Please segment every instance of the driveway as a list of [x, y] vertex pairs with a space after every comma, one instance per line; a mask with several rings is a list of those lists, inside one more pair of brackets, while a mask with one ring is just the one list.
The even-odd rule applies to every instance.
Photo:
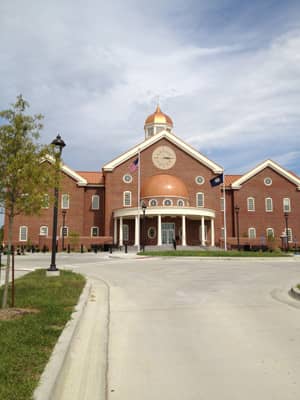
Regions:
[[[63, 255], [58, 257], [58, 264], [84, 273], [92, 279], [105, 281], [109, 286], [109, 311], [108, 384], [107, 393], [110, 400], [152, 400], [156, 399], [173, 400], [242, 400], [254, 399], [275, 400], [299, 399], [300, 390], [300, 303], [288, 297], [287, 291], [296, 282], [300, 281], [300, 262], [280, 260], [229, 260], [225, 261], [181, 258], [157, 259], [112, 259], [102, 255]], [[41, 256], [31, 256], [31, 265], [45, 263], [45, 259]], [[24, 266], [28, 266], [29, 258], [24, 258], [19, 262]]]

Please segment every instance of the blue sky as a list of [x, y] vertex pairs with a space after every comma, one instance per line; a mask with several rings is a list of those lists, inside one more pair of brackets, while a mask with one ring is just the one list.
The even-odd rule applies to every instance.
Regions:
[[0, 109], [5, 109], [21, 92], [31, 105], [31, 113], [43, 113], [45, 118], [41, 141], [48, 144], [59, 132], [67, 144], [64, 153], [64, 161], [71, 167], [78, 170], [100, 170], [103, 164], [142, 140], [144, 120], [154, 109], [159, 95], [161, 107], [174, 121], [174, 132], [205, 155], [224, 167], [226, 173], [243, 173], [269, 157], [300, 175], [300, 1], [284, 1], [254, 0], [250, 2], [225, 0], [180, 1], [176, 0], [120, 0], [108, 2], [100, 0], [54, 0], [46, 2], [35, 0], [11, 0], [0, 4], [0, 34], [1, 40], [0, 63]]

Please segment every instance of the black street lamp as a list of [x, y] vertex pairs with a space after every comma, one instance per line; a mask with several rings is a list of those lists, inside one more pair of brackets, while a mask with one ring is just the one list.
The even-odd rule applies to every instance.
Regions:
[[66, 210], [62, 210], [62, 222], [63, 220], [62, 227], [62, 251], [66, 250], [65, 249], [64, 246], [65, 230], [66, 232], [65, 225], [65, 220], [67, 211]]
[[145, 202], [142, 203], [143, 219], [143, 244], [142, 249], [143, 247], [143, 253], [145, 250], [146, 234], [145, 218], [145, 214], [147, 206], [146, 206]]
[[62, 150], [66, 145], [64, 141], [62, 140], [60, 135], [56, 135], [58, 136], [52, 141], [51, 145], [53, 145], [56, 153], [55, 177], [54, 194], [53, 218], [52, 242], [51, 264], [48, 270], [52, 272], [57, 272], [58, 270], [56, 267], [56, 257], [57, 247], [56, 243], [57, 239], [57, 230], [58, 208], [58, 180], [59, 182], [60, 165]]
[[237, 206], [235, 206], [236, 220], [236, 229], [237, 241], [238, 251], [240, 251], [240, 243], [239, 226], [239, 212], [240, 208]]
[[285, 222], [286, 230], [285, 234], [286, 240], [286, 251], [290, 250], [289, 249], [289, 244], [288, 229], [288, 221], [289, 213], [287, 212], [284, 213]]

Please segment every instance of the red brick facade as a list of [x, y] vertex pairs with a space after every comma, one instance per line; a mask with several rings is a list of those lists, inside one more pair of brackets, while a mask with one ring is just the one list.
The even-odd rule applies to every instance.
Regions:
[[[170, 238], [176, 239], [177, 244], [196, 246], [224, 246], [224, 214], [221, 208], [221, 197], [223, 197], [223, 185], [212, 187], [210, 180], [223, 172], [222, 168], [202, 155], [171, 133], [169, 124], [168, 131], [164, 130], [152, 135], [148, 135], [142, 143], [104, 166], [101, 172], [76, 172], [67, 167], [62, 169], [62, 183], [59, 198], [58, 225], [58, 248], [62, 246], [61, 230], [63, 223], [61, 197], [65, 194], [69, 195], [69, 206], [66, 210], [65, 225], [68, 229], [68, 234], [65, 238], [65, 247], [69, 244], [74, 247], [108, 243], [138, 245], [142, 244], [153, 245], [171, 243]], [[290, 236], [290, 246], [297, 244], [300, 238], [300, 178], [269, 160], [244, 175], [225, 176], [226, 192], [226, 221], [227, 243], [229, 247], [237, 244], [237, 221], [239, 225], [239, 240], [241, 245], [268, 245], [274, 247], [281, 246], [287, 223]], [[13, 236], [15, 245], [50, 246], [52, 230], [52, 207], [43, 210], [39, 216], [19, 216], [15, 219]], [[167, 191], [145, 198], [141, 195], [140, 200], [147, 206], [144, 220], [141, 208], [138, 207], [138, 199], [148, 178], [155, 176], [159, 178], [165, 174], [170, 175], [180, 181], [187, 192], [184, 196], [174, 188], [172, 194], [168, 188], [159, 189]], [[177, 158], [170, 167], [164, 168], [155, 162], [153, 152], [157, 149], [170, 150]], [[130, 166], [139, 157], [139, 169], [130, 173]], [[93, 196], [99, 196], [99, 207], [93, 208]], [[124, 194], [127, 190], [132, 197], [127, 199], [128, 205], [124, 205]], [[48, 232], [41, 232], [41, 227], [47, 227]], [[271, 230], [274, 234], [274, 240], [269, 239]], [[7, 237], [7, 224], [5, 224], [5, 241]], [[168, 162], [169, 156], [161, 156]], [[286, 204], [284, 210], [283, 199], [287, 199]], [[127, 183], [124, 175], [129, 175]], [[239, 209], [238, 215], [235, 209], [236, 205]], [[267, 185], [264, 178], [269, 178]], [[197, 193], [202, 193], [199, 200]], [[166, 206], [165, 201], [171, 204]]]

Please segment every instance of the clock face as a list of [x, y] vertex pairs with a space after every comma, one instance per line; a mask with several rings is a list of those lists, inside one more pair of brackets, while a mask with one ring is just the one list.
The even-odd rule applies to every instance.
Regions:
[[174, 165], [176, 161], [176, 155], [173, 149], [167, 146], [160, 146], [153, 151], [152, 156], [152, 160], [155, 166], [160, 169], [165, 169], [163, 170], [169, 169], [174, 166]]

